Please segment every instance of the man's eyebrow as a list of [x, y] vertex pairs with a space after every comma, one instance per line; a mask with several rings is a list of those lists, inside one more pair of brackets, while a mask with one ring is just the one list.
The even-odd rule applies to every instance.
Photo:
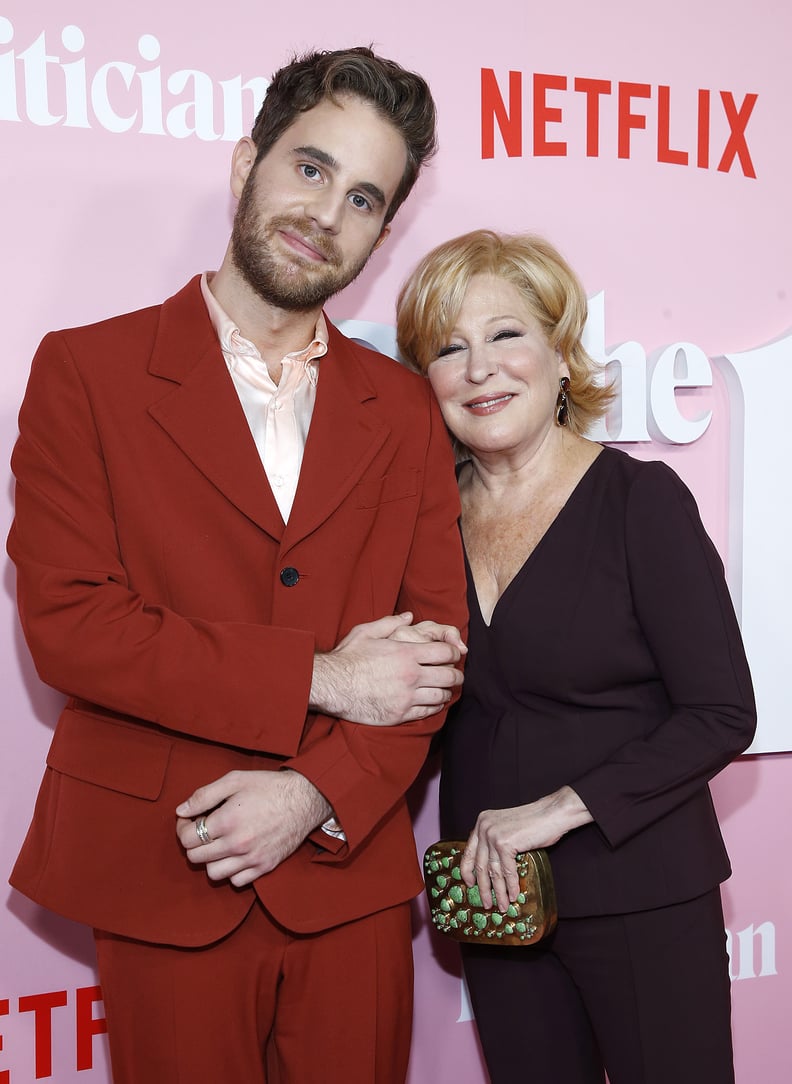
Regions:
[[359, 190], [369, 196], [373, 204], [379, 209], [384, 208], [386, 203], [384, 194], [378, 186], [368, 182], [363, 182], [357, 186]]
[[335, 158], [327, 152], [319, 148], [308, 145], [293, 148], [293, 154], [301, 156], [309, 157], [321, 164], [333, 169], [337, 169], [339, 164]]
[[[305, 145], [293, 148], [293, 154], [306, 157], [330, 169], [335, 170], [339, 169], [339, 163], [332, 155], [320, 148], [310, 145]], [[362, 182], [356, 186], [359, 190], [367, 195], [378, 208], [383, 208], [386, 204], [385, 195], [379, 187], [369, 182]]]

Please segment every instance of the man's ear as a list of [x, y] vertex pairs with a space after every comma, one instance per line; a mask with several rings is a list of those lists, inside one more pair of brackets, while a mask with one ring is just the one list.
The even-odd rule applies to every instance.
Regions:
[[372, 252], [376, 251], [385, 241], [390, 234], [391, 230], [390, 224], [386, 224], [382, 229], [379, 236], [372, 249]]
[[256, 145], [250, 137], [245, 136], [238, 141], [232, 153], [230, 185], [233, 194], [238, 200], [246, 181], [255, 163], [257, 155]]

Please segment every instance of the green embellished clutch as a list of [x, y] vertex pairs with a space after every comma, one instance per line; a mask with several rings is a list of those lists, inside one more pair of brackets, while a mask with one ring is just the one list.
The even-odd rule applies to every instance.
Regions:
[[425, 882], [433, 924], [437, 930], [453, 939], [471, 944], [518, 946], [535, 944], [553, 930], [558, 920], [553, 879], [549, 859], [545, 850], [532, 850], [516, 856], [521, 892], [505, 913], [494, 909], [494, 893], [491, 906], [485, 908], [477, 885], [469, 888], [463, 882], [459, 868], [465, 846], [463, 841], [439, 841], [427, 849], [423, 860]]

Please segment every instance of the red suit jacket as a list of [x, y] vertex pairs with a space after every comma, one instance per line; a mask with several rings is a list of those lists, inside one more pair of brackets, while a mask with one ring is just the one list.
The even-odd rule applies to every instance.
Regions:
[[[39, 675], [69, 697], [54, 736], [31, 827], [12, 875], [12, 885], [41, 904], [92, 926], [151, 942], [206, 945], [236, 927], [257, 895], [281, 925], [299, 933], [322, 929], [409, 899], [422, 885], [404, 796], [444, 715], [390, 729], [351, 724], [307, 711], [313, 653], [331, 648], [355, 624], [409, 609], [416, 618], [465, 625], [464, 576], [457, 522], [458, 498], [448, 438], [426, 382], [389, 360], [351, 342], [332, 327], [296, 497], [288, 525], [280, 517], [195, 279], [163, 305], [45, 338], [34, 360], [12, 464], [17, 480], [16, 516], [7, 547], [17, 567], [20, 616]], [[305, 774], [328, 798], [348, 837], [346, 845], [318, 831], [276, 869], [245, 890], [210, 882], [203, 867], [191, 867], [175, 834], [175, 806], [195, 789], [230, 770], [287, 767]]]

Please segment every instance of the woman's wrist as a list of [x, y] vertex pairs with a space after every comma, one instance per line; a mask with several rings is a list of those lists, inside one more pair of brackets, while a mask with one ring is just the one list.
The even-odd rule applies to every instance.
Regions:
[[576, 828], [592, 822], [593, 818], [585, 804], [575, 790], [570, 785], [565, 785], [552, 795], [553, 803], [562, 819], [564, 833]]

